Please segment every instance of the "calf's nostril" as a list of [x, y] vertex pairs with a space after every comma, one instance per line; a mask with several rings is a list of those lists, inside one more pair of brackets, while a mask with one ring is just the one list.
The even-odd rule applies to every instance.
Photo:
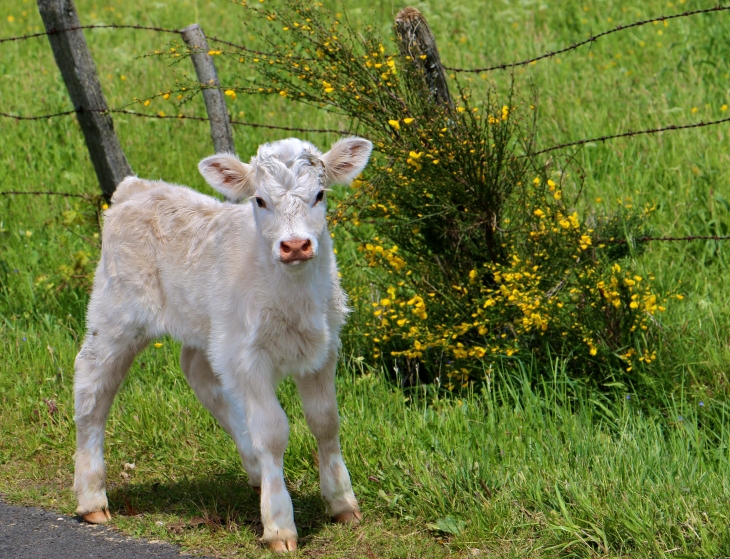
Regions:
[[304, 252], [306, 252], [310, 250], [311, 246], [311, 242], [308, 240], [302, 245], [301, 250]]
[[291, 251], [291, 247], [285, 243], [283, 241], [280, 245], [280, 249], [282, 253], [287, 254], [289, 254]]

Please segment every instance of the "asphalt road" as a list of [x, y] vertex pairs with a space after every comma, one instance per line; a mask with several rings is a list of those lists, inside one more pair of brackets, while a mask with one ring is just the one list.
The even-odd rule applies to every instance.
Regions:
[[87, 524], [73, 517], [66, 516], [36, 508], [29, 508], [9, 505], [0, 501], [0, 559], [179, 559], [192, 556], [182, 554], [177, 547], [168, 544], [129, 538], [102, 526]]

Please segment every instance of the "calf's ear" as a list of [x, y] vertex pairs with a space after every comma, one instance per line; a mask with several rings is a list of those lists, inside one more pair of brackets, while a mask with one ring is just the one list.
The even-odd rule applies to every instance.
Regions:
[[235, 202], [254, 194], [253, 180], [253, 172], [251, 166], [240, 161], [236, 156], [226, 153], [220, 153], [201, 160], [198, 166], [200, 172], [207, 182], [216, 190], [222, 194], [229, 200]]
[[327, 186], [335, 184], [344, 184], [348, 185], [360, 174], [367, 164], [372, 150], [372, 143], [362, 138], [352, 137], [340, 140], [332, 146], [331, 150], [322, 156], [322, 160], [325, 166]]

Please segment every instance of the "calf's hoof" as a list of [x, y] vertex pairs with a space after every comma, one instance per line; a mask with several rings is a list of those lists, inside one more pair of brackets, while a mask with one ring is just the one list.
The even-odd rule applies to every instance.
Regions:
[[297, 540], [293, 539], [288, 539], [286, 540], [274, 540], [267, 543], [268, 547], [273, 551], [279, 553], [284, 553], [297, 550]]
[[358, 510], [354, 511], [348, 511], [340, 513], [334, 516], [333, 519], [336, 523], [345, 524], [359, 525], [362, 520], [362, 513]]
[[104, 509], [106, 510], [100, 511], [95, 511], [87, 514], [82, 517], [87, 522], [93, 524], [101, 524], [107, 522], [111, 520], [111, 516], [108, 510]]

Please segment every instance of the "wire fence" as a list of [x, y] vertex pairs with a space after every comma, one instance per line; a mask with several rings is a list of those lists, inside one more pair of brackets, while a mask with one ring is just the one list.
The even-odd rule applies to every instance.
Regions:
[[[575, 51], [583, 46], [590, 45], [603, 38], [616, 33], [651, 24], [682, 18], [722, 12], [730, 10], [730, 6], [718, 5], [710, 8], [693, 10], [641, 20], [625, 25], [619, 25], [562, 48], [554, 50], [523, 60], [478, 68], [464, 68], [444, 66], [446, 70], [456, 73], [483, 73], [525, 66], [562, 54]], [[588, 144], [605, 142], [609, 140], [713, 126], [730, 122], [729, 118], [686, 124], [673, 124], [665, 126], [624, 132], [563, 143], [533, 152], [532, 155], [539, 155], [572, 147], [578, 147]], [[179, 120], [189, 120], [201, 122], [210, 122], [210, 118], [202, 116], [153, 114], [130, 110], [124, 107], [98, 109], [81, 107], [76, 109], [40, 115], [22, 115], [0, 112], [0, 117], [22, 121], [39, 121], [83, 113], [122, 114], [143, 118]], [[11, 37], [0, 38], [0, 44], [33, 39], [70, 31], [105, 29], [130, 29], [177, 35], [181, 35], [182, 30], [152, 26], [112, 24], [97, 24], [93, 25], [82, 25]], [[240, 121], [231, 119], [230, 124], [237, 126], [288, 131], [294, 132], [347, 134], [352, 132], [347, 130], [326, 128], [304, 128]], [[645, 237], [604, 241], [616, 244], [637, 243], [656, 241], [670, 242], [703, 240], [720, 241], [730, 240], [730, 236], [686, 236], [684, 237]], [[67, 197], [76, 197], [97, 203], [100, 197], [81, 194], [46, 191], [2, 191], [0, 195], [49, 195]], [[213, 36], [206, 36], [207, 40], [233, 48], [241, 52], [262, 56], [270, 56], [275, 54], [256, 50]]]
[[446, 69], [458, 73], [481, 73], [524, 66], [561, 54], [574, 51], [583, 46], [593, 43], [602, 38], [615, 33], [650, 24], [656, 23], [703, 14], [713, 13], [730, 10], [730, 6], [718, 5], [712, 8], [693, 10], [667, 16], [663, 15], [655, 18], [637, 21], [627, 25], [619, 25], [606, 31], [591, 36], [584, 40], [572, 44], [566, 47], [517, 62], [497, 64], [489, 67], [469, 69], [444, 66]]
[[[137, 117], [157, 119], [188, 120], [202, 122], [209, 122], [211, 119], [207, 117], [183, 115], [184, 114], [172, 115], [167, 115], [144, 113], [121, 108], [95, 109], [81, 108], [77, 109], [48, 114], [31, 116], [17, 115], [0, 112], [0, 117], [4, 117], [20, 121], [35, 121], [83, 113], [116, 114], [124, 114]], [[304, 128], [256, 123], [234, 120], [229, 121], [233, 125], [259, 128], [301, 132], [322, 133], [349, 134], [349, 130], [342, 130], [322, 128]]]

